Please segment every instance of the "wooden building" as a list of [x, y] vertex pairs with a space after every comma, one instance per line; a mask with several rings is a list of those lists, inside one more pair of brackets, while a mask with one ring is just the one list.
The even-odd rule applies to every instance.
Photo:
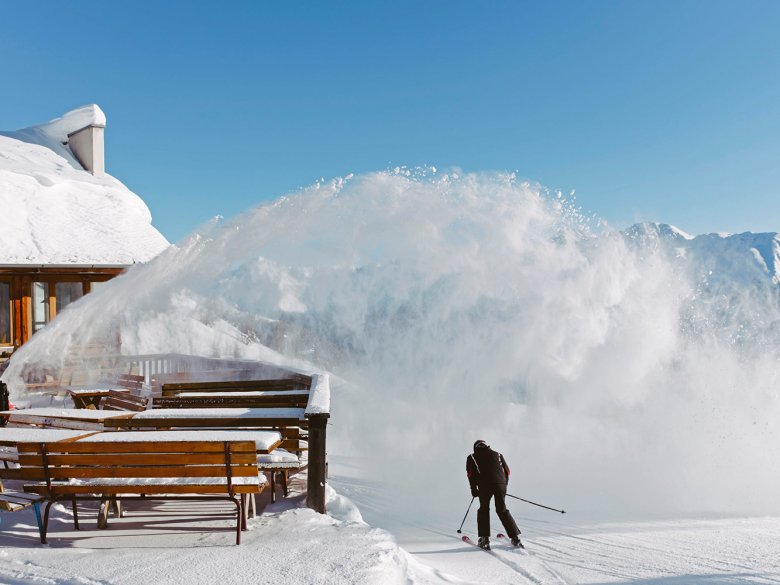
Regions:
[[170, 244], [151, 224], [151, 214], [142, 200], [114, 178], [104, 172], [104, 141], [105, 115], [95, 104], [76, 109], [48, 123], [12, 132], [0, 132], [0, 357], [7, 357], [69, 305], [135, 263], [149, 261]]
[[46, 265], [31, 266], [19, 265], [0, 266], [0, 352], [8, 355], [24, 343], [37, 331], [42, 328], [69, 304], [87, 294], [102, 283], [121, 273], [127, 267], [123, 266], [68, 266]]

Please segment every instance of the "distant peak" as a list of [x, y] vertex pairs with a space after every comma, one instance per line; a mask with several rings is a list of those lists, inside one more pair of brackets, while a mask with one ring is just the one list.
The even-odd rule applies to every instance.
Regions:
[[693, 240], [694, 236], [672, 225], [663, 223], [653, 222], [641, 222], [631, 226], [624, 232], [630, 235], [652, 235], [662, 236], [673, 239]]

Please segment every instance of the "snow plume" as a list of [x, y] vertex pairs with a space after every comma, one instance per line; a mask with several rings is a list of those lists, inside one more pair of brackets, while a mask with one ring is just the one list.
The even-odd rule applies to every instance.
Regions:
[[716, 236], [695, 239], [669, 226], [641, 225], [622, 233], [606, 230], [584, 217], [569, 200], [507, 174], [467, 174], [398, 170], [319, 183], [227, 222], [218, 222], [76, 303], [14, 356], [5, 378], [13, 384], [26, 365], [55, 362], [87, 343], [120, 337], [123, 353], [177, 352], [254, 358], [332, 371], [334, 393], [329, 452], [359, 457], [364, 473], [391, 488], [391, 504], [402, 518], [448, 517], [455, 528], [468, 500], [464, 457], [480, 437], [504, 453], [513, 471], [509, 492], [584, 516], [779, 511], [780, 461], [780, 313], [777, 287], [749, 243]]

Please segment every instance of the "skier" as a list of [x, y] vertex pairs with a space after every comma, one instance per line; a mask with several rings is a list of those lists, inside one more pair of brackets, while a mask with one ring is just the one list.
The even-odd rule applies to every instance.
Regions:
[[484, 440], [476, 440], [473, 446], [473, 453], [467, 457], [466, 469], [472, 496], [479, 499], [480, 505], [477, 515], [478, 529], [478, 546], [486, 550], [490, 550], [490, 499], [495, 497], [495, 505], [497, 514], [514, 546], [524, 548], [519, 537], [520, 531], [505, 504], [505, 499], [510, 471], [503, 455], [491, 449]]

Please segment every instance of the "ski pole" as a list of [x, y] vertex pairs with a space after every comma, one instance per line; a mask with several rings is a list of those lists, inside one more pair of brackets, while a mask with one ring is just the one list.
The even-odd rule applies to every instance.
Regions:
[[457, 528], [457, 533], [461, 534], [461, 531], [462, 527], [465, 522], [466, 518], [467, 517], [471, 507], [475, 498], [473, 496], [472, 499], [468, 507], [467, 511], [459, 528], [458, 530]]
[[519, 497], [509, 494], [505, 494], [509, 497], [520, 500], [533, 505], [550, 510], [558, 512], [562, 514], [566, 514], [564, 510], [560, 510], [539, 504]]

